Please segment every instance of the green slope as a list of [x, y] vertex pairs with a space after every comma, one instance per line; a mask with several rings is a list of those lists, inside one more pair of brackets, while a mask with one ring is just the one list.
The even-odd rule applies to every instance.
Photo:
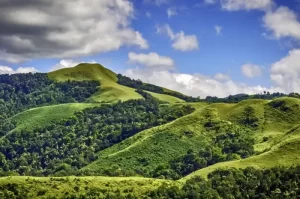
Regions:
[[176, 97], [164, 94], [160, 94], [148, 91], [145, 91], [150, 94], [154, 97], [162, 101], [170, 103], [181, 103], [185, 102], [185, 101]]
[[10, 119], [14, 121], [17, 123], [17, 127], [13, 130], [21, 130], [23, 129], [32, 130], [43, 127], [50, 123], [51, 121], [60, 120], [64, 118], [66, 118], [72, 115], [77, 111], [97, 106], [99, 106], [102, 104], [94, 103], [72, 103], [68, 104], [64, 104], [48, 106], [30, 109], [18, 114]]
[[134, 91], [135, 89], [124, 86], [117, 84], [117, 78], [115, 73], [98, 64], [79, 64], [77, 67], [63, 69], [49, 73], [49, 78], [53, 79], [57, 81], [78, 80], [78, 81], [83, 80], [99, 80], [101, 83], [101, 91], [92, 96], [91, 100], [95, 102], [113, 102], [118, 100], [125, 101], [131, 99], [139, 99], [143, 97]]
[[[245, 108], [250, 106], [254, 108], [254, 112], [258, 119], [258, 127], [253, 129], [256, 140], [255, 148], [257, 152], [263, 154], [246, 159], [230, 162], [220, 163], [199, 171], [206, 174], [215, 168], [228, 164], [237, 167], [256, 166], [260, 168], [282, 165], [300, 164], [299, 160], [296, 158], [300, 153], [298, 133], [292, 129], [297, 128], [300, 120], [300, 100], [293, 98], [280, 98], [272, 101], [262, 100], [248, 100], [235, 104], [214, 104], [208, 105], [201, 103], [196, 103], [192, 104], [198, 109], [195, 112], [187, 116], [180, 118], [175, 121], [165, 125], [146, 130], [120, 143], [100, 152], [99, 156], [99, 160], [82, 169], [87, 170], [96, 171], [100, 169], [106, 169], [114, 165], [117, 169], [134, 170], [152, 170], [160, 164], [164, 164], [184, 154], [190, 149], [198, 150], [206, 134], [202, 121], [205, 114], [210, 114], [214, 120], [241, 125], [240, 120], [243, 116]], [[192, 132], [192, 135], [187, 135], [186, 132]], [[289, 135], [292, 130], [294, 133]], [[268, 139], [263, 140], [264, 136]]]
[[106, 195], [111, 196], [108, 198], [118, 198], [118, 196], [124, 196], [124, 197], [132, 195], [138, 197], [145, 194], [146, 192], [151, 191], [157, 188], [164, 183], [177, 185], [181, 183], [172, 181], [153, 179], [133, 177], [132, 178], [112, 177], [67, 177], [63, 178], [37, 177], [33, 177], [22, 176], [18, 177], [6, 177], [0, 178], [0, 187], [5, 187], [9, 189], [8, 187], [12, 187], [16, 188], [19, 192], [22, 191], [22, 193], [17, 194], [22, 198], [73, 198], [70, 196], [76, 196], [76, 198], [82, 195], [84, 196], [88, 193], [92, 199], [91, 195], [99, 196], [101, 198]]
[[[113, 164], [121, 169], [132, 170], [141, 170], [146, 169], [151, 170], [155, 168], [161, 163], [165, 163], [187, 153], [188, 150], [192, 148], [197, 149], [200, 147], [204, 136], [201, 132], [203, 125], [198, 121], [202, 119], [201, 112], [207, 104], [203, 103], [191, 103], [197, 110], [191, 114], [180, 118], [170, 123], [143, 131], [128, 139], [107, 149], [100, 152], [99, 156], [99, 160], [94, 162], [83, 169], [83, 170], [96, 171], [100, 169], [104, 169], [111, 168]], [[194, 132], [194, 135], [186, 135], [187, 131]], [[147, 161], [147, 165], [142, 164], [143, 158]]]

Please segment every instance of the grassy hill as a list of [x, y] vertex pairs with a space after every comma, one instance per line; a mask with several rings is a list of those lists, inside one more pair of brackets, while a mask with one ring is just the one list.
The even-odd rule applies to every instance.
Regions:
[[250, 106], [254, 108], [254, 114], [258, 119], [257, 126], [252, 129], [255, 140], [255, 149], [259, 155], [256, 155], [249, 158], [235, 161], [221, 163], [199, 170], [190, 176], [198, 175], [205, 176], [210, 172], [218, 168], [230, 167], [243, 168], [249, 166], [253, 166], [259, 168], [267, 168], [280, 165], [285, 166], [290, 166], [294, 164], [300, 164], [300, 159], [296, 157], [300, 155], [300, 149], [298, 145], [300, 141], [298, 125], [300, 120], [299, 115], [300, 100], [295, 98], [280, 98], [271, 101], [265, 100], [249, 100], [243, 101], [237, 104], [213, 104], [209, 105], [202, 103], [197, 103], [191, 104], [197, 109], [194, 113], [178, 119], [170, 123], [144, 131], [134, 136], [99, 153], [99, 160], [82, 169], [84, 170], [95, 171], [101, 169], [105, 169], [113, 165], [119, 169], [152, 170], [158, 165], [164, 164], [186, 153], [189, 149], [198, 150], [206, 136], [210, 136], [205, 130], [203, 126], [203, 118], [207, 113], [216, 121], [220, 121], [240, 125], [244, 114], [245, 108]]
[[[72, 68], [68, 68], [62, 69], [52, 72], [48, 74], [49, 78], [57, 81], [78, 80], [76, 81], [85, 80], [97, 80], [101, 82], [101, 91], [97, 93], [90, 98], [91, 102], [115, 102], [119, 100], [126, 101], [132, 99], [139, 99], [144, 98], [140, 94], [136, 93], [134, 88], [132, 88], [118, 84], [117, 81], [117, 74], [99, 64], [90, 64], [82, 63]], [[180, 102], [184, 102], [184, 101], [175, 97], [167, 95], [162, 94], [158, 94], [150, 92], [153, 96], [163, 101], [171, 103]]]
[[118, 100], [125, 101], [131, 99], [138, 99], [143, 98], [139, 94], [135, 92], [135, 89], [124, 86], [117, 84], [117, 78], [115, 73], [98, 64], [79, 64], [78, 66], [71, 68], [67, 68], [59, 70], [49, 73], [49, 77], [57, 81], [78, 80], [78, 81], [83, 80], [99, 80], [101, 83], [101, 91], [93, 96], [91, 97], [91, 101], [98, 102], [103, 102], [101, 101], [109, 102], [113, 102]]

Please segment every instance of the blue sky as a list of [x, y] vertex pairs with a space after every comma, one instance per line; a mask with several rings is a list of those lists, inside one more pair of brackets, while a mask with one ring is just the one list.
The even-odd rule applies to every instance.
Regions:
[[[73, 66], [81, 62], [97, 62], [102, 64], [115, 72], [122, 73], [131, 77], [177, 90], [189, 95], [204, 97], [208, 95], [213, 95], [223, 97], [230, 94], [245, 93], [259, 93], [265, 90], [272, 92], [300, 92], [300, 42], [300, 0], [191, 0], [187, 1], [179, 0], [90, 0], [88, 5], [82, 0], [75, 2], [81, 6], [72, 3], [64, 5], [69, 9], [61, 17], [53, 17], [53, 10], [45, 5], [36, 5], [35, 0], [28, 1], [28, 5], [17, 6], [17, 0], [13, 0], [8, 3], [2, 5], [2, 13], [14, 11], [15, 15], [7, 14], [0, 22], [7, 31], [0, 30], [0, 73], [10, 73], [34, 71], [46, 72], [56, 69]], [[52, 7], [57, 6], [55, 0]], [[12, 26], [21, 28], [11, 28]]]

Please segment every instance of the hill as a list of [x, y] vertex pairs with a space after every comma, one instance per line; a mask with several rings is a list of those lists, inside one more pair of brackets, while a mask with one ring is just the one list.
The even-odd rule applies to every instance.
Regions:
[[[286, 172], [290, 166], [300, 165], [300, 100], [296, 94], [283, 98], [281, 94], [267, 95], [257, 95], [258, 100], [243, 94], [221, 99], [212, 97], [207, 100], [185, 96], [178, 92], [118, 75], [98, 64], [81, 64], [73, 68], [63, 69], [46, 74], [20, 74], [0, 76], [0, 98], [0, 176], [19, 175], [0, 179], [0, 197], [7, 198], [14, 194], [25, 194], [29, 197], [42, 197], [46, 198], [63, 197], [86, 197], [86, 194], [112, 198], [139, 198], [145, 195], [150, 197], [154, 194], [157, 198], [183, 190], [188, 194], [191, 187], [195, 188], [194, 183], [199, 183], [222, 195], [211, 183], [218, 178], [217, 183], [223, 182], [218, 176], [225, 176], [227, 181], [236, 186], [240, 186], [230, 181], [230, 176], [243, 175], [247, 178], [247, 171], [254, 175], [267, 175], [264, 170], [277, 173], [275, 167], [284, 166], [280, 172]], [[204, 177], [204, 181], [196, 176]], [[248, 169], [252, 167], [258, 170]], [[291, 171], [297, 173], [297, 169]], [[37, 177], [25, 177], [31, 175]]]
[[[62, 69], [52, 72], [48, 74], [49, 78], [57, 81], [78, 80], [76, 81], [89, 80], [96, 80], [101, 82], [101, 91], [95, 94], [90, 98], [91, 102], [115, 102], [119, 100], [126, 101], [132, 99], [140, 99], [144, 97], [135, 92], [135, 89], [117, 83], [118, 79], [115, 73], [99, 64], [90, 64], [82, 63], [72, 68], [68, 68]], [[171, 103], [178, 102], [184, 101], [175, 97], [167, 95], [153, 93], [151, 94], [163, 101]]]

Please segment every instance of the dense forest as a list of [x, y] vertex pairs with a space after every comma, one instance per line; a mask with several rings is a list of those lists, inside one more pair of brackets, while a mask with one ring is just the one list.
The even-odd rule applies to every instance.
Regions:
[[[97, 159], [97, 153], [102, 150], [127, 138], [145, 129], [164, 124], [190, 113], [195, 109], [187, 105], [181, 105], [172, 107], [159, 105], [158, 101], [149, 95], [145, 100], [131, 100], [126, 102], [113, 104], [104, 104], [100, 107], [87, 109], [76, 113], [70, 118], [51, 123], [43, 128], [30, 131], [25, 129], [20, 131], [8, 134], [0, 139], [0, 167], [2, 171], [2, 175], [7, 175], [7, 172], [15, 172], [21, 175], [45, 176], [54, 174], [61, 176], [76, 174], [79, 169], [87, 165]], [[99, 174], [105, 175], [107, 171], [99, 171]], [[8, 129], [4, 129], [3, 132]]]
[[[177, 180], [195, 171], [217, 163], [226, 161], [235, 160], [246, 158], [254, 154], [254, 140], [252, 137], [251, 130], [249, 129], [220, 122], [218, 122], [206, 128], [207, 135], [215, 135], [213, 136], [207, 136], [205, 140], [203, 140], [201, 149], [199, 151], [195, 151], [191, 149], [187, 152], [187, 154], [176, 159], [171, 161], [168, 165], [160, 165], [152, 172], [151, 177]], [[192, 134], [191, 132], [186, 132], [187, 135]]]
[[24, 110], [35, 107], [40, 106], [76, 102], [83, 102], [93, 94], [98, 91], [100, 85], [99, 81], [78, 81], [56, 82], [48, 78], [48, 75], [43, 73], [30, 73], [26, 74], [0, 75], [0, 121], [10, 117]]
[[243, 170], [233, 169], [217, 170], [209, 174], [207, 180], [197, 177], [188, 180], [182, 188], [175, 186], [169, 186], [165, 184], [149, 194], [150, 198], [171, 198], [204, 199], [214, 199], [219, 198], [228, 199], [235, 198], [264, 199], [271, 198], [275, 199], [288, 198], [299, 198], [300, 192], [300, 166], [288, 168], [275, 168], [264, 170], [258, 170], [250, 167]]

